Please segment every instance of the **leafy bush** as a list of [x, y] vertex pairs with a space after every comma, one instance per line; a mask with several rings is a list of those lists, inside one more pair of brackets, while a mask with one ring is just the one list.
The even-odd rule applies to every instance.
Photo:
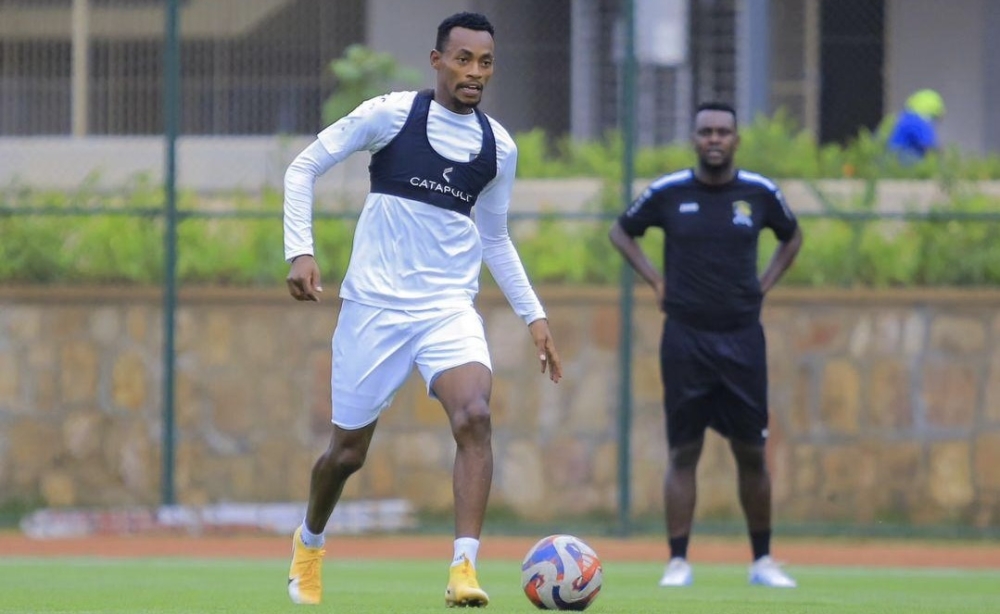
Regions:
[[[950, 151], [906, 167], [885, 155], [884, 134], [863, 132], [847, 146], [817, 146], [811, 137], [795, 128], [783, 113], [743, 127], [739, 165], [776, 177], [864, 179], [866, 190], [859, 198], [836, 205], [826, 217], [804, 217], [801, 221], [807, 242], [782, 284], [806, 286], [994, 285], [1000, 283], [1000, 202], [967, 186], [969, 179], [1000, 179], [1000, 156], [973, 158]], [[0, 283], [162, 283], [164, 265], [162, 190], [141, 176], [115, 196], [95, 192], [89, 182], [72, 194], [32, 190], [12, 185], [0, 194]], [[613, 131], [595, 142], [551, 141], [542, 131], [533, 131], [518, 135], [520, 177], [544, 178], [581, 176], [602, 178], [604, 190], [589, 219], [568, 219], [553, 215], [511, 222], [511, 231], [530, 276], [536, 283], [605, 284], [618, 282], [623, 262], [607, 240], [608, 224], [623, 207], [620, 192], [623, 140]], [[281, 194], [266, 192], [254, 196], [235, 194], [226, 201], [226, 215], [212, 216], [218, 196], [210, 205], [192, 193], [181, 193], [177, 273], [182, 284], [281, 285], [287, 270], [282, 251]], [[873, 217], [877, 183], [882, 178], [933, 179], [947, 198], [932, 208], [927, 218], [881, 219]], [[332, 284], [343, 278], [353, 242], [354, 218], [320, 217], [315, 222], [316, 248], [325, 281]], [[637, 150], [634, 169], [637, 177], [652, 177], [693, 164], [695, 158], [687, 144]], [[661, 261], [663, 237], [651, 232], [641, 244], [656, 264]], [[761, 238], [761, 267], [768, 261], [775, 241], [767, 232]], [[45, 210], [46, 215], [22, 214], [22, 210]]]
[[413, 69], [402, 67], [392, 54], [376, 51], [359, 44], [349, 45], [341, 57], [330, 62], [329, 69], [337, 81], [334, 93], [323, 103], [322, 114], [325, 124], [331, 124], [349, 113], [364, 101], [379, 95], [398, 86], [404, 87], [414, 85], [420, 81], [420, 73]]
[[[887, 121], [875, 133], [863, 128], [847, 145], [819, 145], [811, 134], [797, 127], [786, 113], [779, 111], [773, 117], [759, 116], [751, 123], [740, 127], [741, 143], [737, 156], [739, 166], [776, 178], [820, 179], [829, 178], [896, 179], [934, 179], [950, 185], [958, 181], [1000, 179], [1000, 155], [972, 156], [953, 148], [931, 155], [915, 164], [902, 164], [886, 151]], [[567, 138], [553, 140], [537, 129], [517, 136], [519, 152], [519, 176], [526, 178], [545, 178], [575, 176], [598, 177], [610, 180], [620, 179], [624, 145], [620, 134], [612, 131], [595, 141], [577, 141]], [[680, 142], [657, 147], [639, 148], [635, 153], [635, 172], [638, 177], [655, 177], [669, 171], [690, 166], [696, 161], [689, 143]]]

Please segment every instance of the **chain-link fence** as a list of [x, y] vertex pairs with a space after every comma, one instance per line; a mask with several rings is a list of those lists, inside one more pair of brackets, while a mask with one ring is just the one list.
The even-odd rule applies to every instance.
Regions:
[[[879, 0], [636, 0], [636, 91], [624, 92], [625, 0], [470, 0], [465, 8], [486, 12], [497, 27], [498, 71], [484, 106], [515, 134], [539, 128], [552, 138], [597, 139], [622, 124], [625, 101], [635, 97], [636, 146], [662, 144], [686, 137], [694, 104], [710, 98], [735, 102], [742, 114], [782, 109], [823, 140], [844, 140], [884, 112], [887, 4]], [[162, 429], [158, 291], [104, 290], [102, 284], [162, 283], [163, 195], [156, 184], [138, 182], [110, 196], [82, 190], [0, 208], [0, 273], [13, 270], [52, 287], [1, 288], [0, 331], [0, 487], [55, 506], [156, 503]], [[963, 330], [981, 342], [995, 332], [991, 298], [978, 295], [966, 318], [954, 322], [949, 298], [896, 298], [886, 310], [851, 303], [830, 316], [829, 305], [780, 304], [777, 318], [779, 357], [776, 401], [777, 497], [786, 522], [858, 520], [870, 529], [886, 518], [942, 523], [974, 517], [979, 528], [1000, 518], [993, 486], [974, 475], [969, 463], [989, 463], [976, 434], [996, 427], [988, 343], [964, 342]], [[178, 314], [177, 475], [180, 502], [303, 500], [307, 469], [327, 437], [330, 311], [289, 317], [288, 297], [251, 287], [279, 285], [287, 267], [280, 257], [280, 208], [273, 193], [223, 199], [216, 194], [181, 195], [179, 276], [187, 287]], [[537, 212], [512, 217], [512, 232], [536, 280], [570, 286], [545, 297], [566, 332], [566, 360], [578, 379], [555, 392], [539, 386], [534, 364], [522, 360], [510, 338], [509, 311], [493, 291], [486, 312], [498, 347], [495, 433], [504, 452], [497, 476], [497, 501], [529, 519], [546, 497], [558, 499], [551, 509], [581, 509], [599, 520], [617, 511], [614, 446], [621, 424], [616, 421], [617, 299], [620, 260], [605, 238], [616, 202], [590, 184], [597, 207], [565, 208], [568, 183], [538, 189]], [[385, 51], [432, 83], [427, 58], [437, 23], [455, 3], [408, 3], [404, 20], [395, 0], [181, 0], [181, 136], [312, 135], [323, 127], [322, 105], [339, 85], [327, 67], [354, 43]], [[164, 128], [162, 0], [0, 0], [0, 136], [158, 136]], [[972, 197], [953, 215], [897, 212], [882, 220], [874, 206], [861, 212], [818, 209], [803, 217], [809, 236], [823, 235], [825, 250], [802, 254], [826, 266], [794, 269], [787, 280], [808, 285], [798, 271], [818, 272], [830, 286], [849, 286], [864, 274], [886, 286], [949, 278], [971, 286], [996, 279], [997, 218]], [[449, 433], [417, 384], [409, 384], [380, 428], [386, 442], [372, 457], [391, 458], [353, 482], [348, 496], [406, 495], [434, 512], [450, 476]], [[636, 323], [636, 421], [632, 428], [632, 515], [657, 518], [665, 454], [655, 354], [659, 313], [645, 301]], [[707, 514], [740, 523], [727, 454], [715, 442], [706, 462], [715, 481]], [[325, 210], [316, 225], [326, 263], [346, 264], [352, 222]], [[888, 490], [898, 466], [919, 475], [920, 488]], [[867, 491], [856, 490], [842, 459], [864, 460]], [[938, 457], [956, 467], [957, 477], [928, 471]], [[222, 148], [205, 163], [207, 175], [224, 165]], [[886, 450], [854, 436], [861, 431], [883, 438]], [[937, 353], [963, 353], [957, 372]], [[946, 450], [925, 443], [943, 434], [952, 437]], [[21, 139], [11, 166], [28, 162]], [[239, 286], [236, 290], [196, 288], [204, 283]], [[331, 287], [343, 270], [326, 269]], [[81, 141], [58, 137], [53, 149]], [[906, 351], [905, 365], [885, 358]], [[913, 256], [896, 261], [886, 255], [901, 251]], [[563, 208], [555, 215], [544, 212], [554, 201]], [[33, 164], [52, 166], [43, 151]], [[801, 363], [781, 362], [812, 351]], [[113, 145], [136, 153], [124, 138]]]

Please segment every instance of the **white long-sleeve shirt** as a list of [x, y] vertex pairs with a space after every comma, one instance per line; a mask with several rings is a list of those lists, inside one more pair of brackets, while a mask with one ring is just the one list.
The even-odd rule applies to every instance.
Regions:
[[[349, 266], [340, 289], [341, 298], [380, 308], [415, 310], [471, 305], [479, 289], [480, 264], [484, 261], [513, 309], [527, 324], [546, 316], [508, 234], [507, 215], [516, 170], [517, 148], [509, 134], [499, 123], [490, 118], [497, 149], [497, 175], [480, 193], [473, 211], [473, 218], [421, 202], [386, 194], [368, 193], [357, 224]], [[284, 226], [285, 257], [289, 261], [300, 254], [313, 254], [312, 213], [315, 179], [351, 154], [360, 151], [376, 152], [387, 145], [403, 127], [417, 92], [397, 92], [373, 98], [321, 132], [318, 139], [297, 156], [285, 173]], [[479, 153], [482, 143], [482, 129], [474, 113], [457, 114], [432, 101], [427, 120], [427, 139], [438, 154], [457, 162], [466, 162]]]

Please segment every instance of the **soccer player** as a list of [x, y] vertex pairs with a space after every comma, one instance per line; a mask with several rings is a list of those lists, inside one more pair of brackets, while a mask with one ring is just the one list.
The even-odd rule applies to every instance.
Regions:
[[505, 128], [477, 108], [494, 70], [494, 28], [484, 15], [465, 12], [448, 17], [440, 24], [429, 62], [437, 74], [434, 90], [390, 93], [367, 101], [329, 127], [290, 164], [285, 177], [284, 228], [285, 257], [292, 265], [286, 282], [291, 295], [299, 301], [318, 301], [321, 289], [311, 230], [313, 187], [316, 178], [354, 152], [371, 151], [370, 190], [357, 223], [350, 262], [340, 290], [342, 304], [332, 343], [332, 433], [329, 446], [313, 467], [306, 517], [294, 534], [288, 590], [294, 603], [313, 604], [321, 602], [321, 566], [324, 553], [324, 530], [349, 476], [362, 467], [379, 417], [415, 365], [426, 382], [428, 394], [443, 404], [457, 446], [453, 477], [455, 516], [454, 556], [445, 595], [447, 606], [486, 606], [490, 599], [477, 583], [476, 560], [493, 471], [489, 401], [492, 381], [491, 363], [481, 318], [473, 306], [483, 260], [512, 307], [526, 324], [542, 369], [554, 383], [561, 379], [561, 363], [543, 310], [507, 232], [507, 216], [517, 160], [517, 148]]
[[[698, 106], [694, 121], [693, 145], [698, 157], [697, 167], [662, 176], [650, 185], [613, 224], [609, 235], [613, 244], [656, 293], [658, 304], [667, 315], [662, 332], [660, 355], [665, 407], [669, 463], [664, 490], [670, 557], [660, 586], [687, 586], [694, 578], [687, 556], [696, 500], [696, 471], [706, 430], [709, 426], [728, 439], [738, 470], [739, 497], [747, 522], [753, 558], [749, 576], [750, 583], [776, 587], [795, 587], [795, 583], [770, 556], [771, 524], [771, 484], [765, 461], [768, 419], [765, 338], [759, 318], [763, 298], [792, 263], [803, 241], [797, 221], [775, 184], [761, 175], [735, 169], [734, 155], [739, 143], [736, 112], [727, 104], [707, 103]], [[659, 273], [635, 241], [650, 227], [660, 227], [665, 233], [664, 274]], [[762, 276], [757, 275], [758, 235], [766, 227], [773, 231], [780, 242]]]

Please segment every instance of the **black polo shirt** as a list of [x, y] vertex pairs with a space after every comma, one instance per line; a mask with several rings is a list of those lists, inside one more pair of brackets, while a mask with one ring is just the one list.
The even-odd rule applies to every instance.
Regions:
[[668, 316], [694, 327], [710, 330], [728, 330], [752, 324], [759, 320], [762, 297], [757, 270], [759, 233], [765, 228], [771, 228], [780, 242], [791, 240], [798, 223], [776, 185], [761, 175], [740, 170], [731, 182], [721, 185], [710, 185], [699, 182], [691, 169], [664, 176], [652, 183], [618, 220], [624, 231], [633, 237], [642, 236], [649, 227], [662, 228], [665, 234], [664, 259], [666, 295], [665, 309]]

